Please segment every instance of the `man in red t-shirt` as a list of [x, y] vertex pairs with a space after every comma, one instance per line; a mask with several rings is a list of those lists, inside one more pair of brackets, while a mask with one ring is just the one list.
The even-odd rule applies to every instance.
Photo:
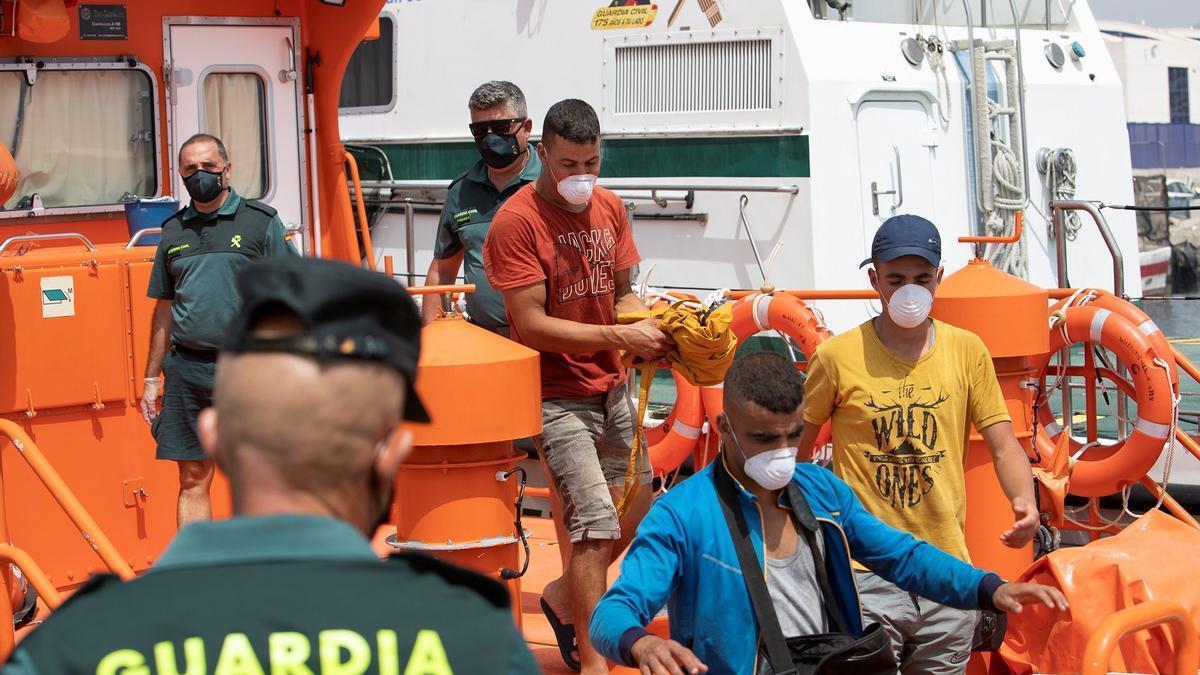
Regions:
[[[649, 489], [639, 489], [619, 519], [615, 507], [624, 492], [634, 425], [632, 408], [620, 358], [620, 349], [648, 359], [660, 358], [674, 345], [652, 319], [628, 325], [616, 325], [616, 313], [646, 309], [631, 287], [630, 270], [640, 260], [622, 200], [608, 190], [595, 187], [601, 164], [599, 120], [590, 104], [571, 98], [551, 106], [544, 121], [543, 138], [537, 150], [543, 167], [539, 179], [512, 195], [495, 216], [484, 246], [484, 264], [490, 284], [503, 293], [513, 339], [541, 352], [543, 432], [535, 441], [553, 487], [556, 525], [570, 537], [564, 576], [545, 586], [541, 605], [555, 631], [564, 660], [571, 668], [591, 673], [608, 673], [606, 662], [587, 641], [589, 616], [606, 588], [606, 570], [628, 543], [651, 502]], [[650, 482], [651, 470], [644, 452], [636, 471], [638, 485]]]

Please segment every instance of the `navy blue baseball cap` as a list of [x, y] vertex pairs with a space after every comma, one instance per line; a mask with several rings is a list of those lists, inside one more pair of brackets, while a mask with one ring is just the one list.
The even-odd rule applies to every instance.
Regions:
[[922, 257], [936, 267], [941, 266], [941, 239], [937, 228], [928, 220], [917, 215], [905, 214], [891, 217], [884, 222], [875, 233], [872, 245], [871, 256], [860, 264], [860, 269], [876, 260], [887, 262], [903, 256], [914, 255]]

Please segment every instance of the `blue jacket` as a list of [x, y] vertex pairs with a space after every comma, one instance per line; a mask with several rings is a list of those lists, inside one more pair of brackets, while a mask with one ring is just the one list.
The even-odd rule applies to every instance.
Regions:
[[[664, 604], [668, 607], [671, 638], [692, 650], [712, 673], [754, 673], [758, 643], [758, 628], [730, 534], [719, 504], [711, 465], [659, 497], [642, 522], [622, 564], [620, 577], [599, 602], [591, 618], [589, 633], [594, 647], [610, 660], [632, 666], [629, 650]], [[794, 476], [821, 528], [829, 583], [851, 631], [862, 634], [861, 610], [851, 566], [851, 558], [902, 588], [946, 605], [964, 609], [993, 608], [991, 596], [1002, 582], [996, 574], [985, 573], [904, 532], [888, 526], [865, 510], [850, 487], [823, 467], [798, 463]], [[759, 560], [763, 560], [762, 523], [756, 497], [738, 486], [739, 497]]]

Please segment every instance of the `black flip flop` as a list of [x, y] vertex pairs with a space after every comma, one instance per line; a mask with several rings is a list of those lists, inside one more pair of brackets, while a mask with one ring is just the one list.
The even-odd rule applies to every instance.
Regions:
[[575, 630], [573, 624], [563, 624], [543, 597], [539, 599], [540, 606], [550, 625], [555, 635], [560, 654], [568, 668], [575, 672], [581, 672], [581, 664], [578, 658], [571, 654], [578, 652], [578, 647]]

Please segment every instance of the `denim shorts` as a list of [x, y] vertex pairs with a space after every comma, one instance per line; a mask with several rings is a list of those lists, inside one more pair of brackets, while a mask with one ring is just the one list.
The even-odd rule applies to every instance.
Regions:
[[187, 461], [199, 461], [207, 459], [197, 436], [197, 419], [201, 410], [212, 405], [212, 394], [215, 365], [215, 352], [211, 357], [185, 350], [173, 349], [166, 356], [163, 366], [165, 379], [161, 410], [152, 423], [151, 430], [157, 444], [156, 458], [162, 460]]
[[[561, 517], [573, 543], [591, 540], [615, 540], [621, 538], [620, 526], [610, 489], [624, 487], [628, 469], [635, 415], [626, 384], [621, 384], [606, 394], [580, 399], [545, 399], [542, 403], [543, 432], [534, 440], [564, 508]], [[634, 474], [640, 484], [650, 483], [652, 474], [644, 438]]]

